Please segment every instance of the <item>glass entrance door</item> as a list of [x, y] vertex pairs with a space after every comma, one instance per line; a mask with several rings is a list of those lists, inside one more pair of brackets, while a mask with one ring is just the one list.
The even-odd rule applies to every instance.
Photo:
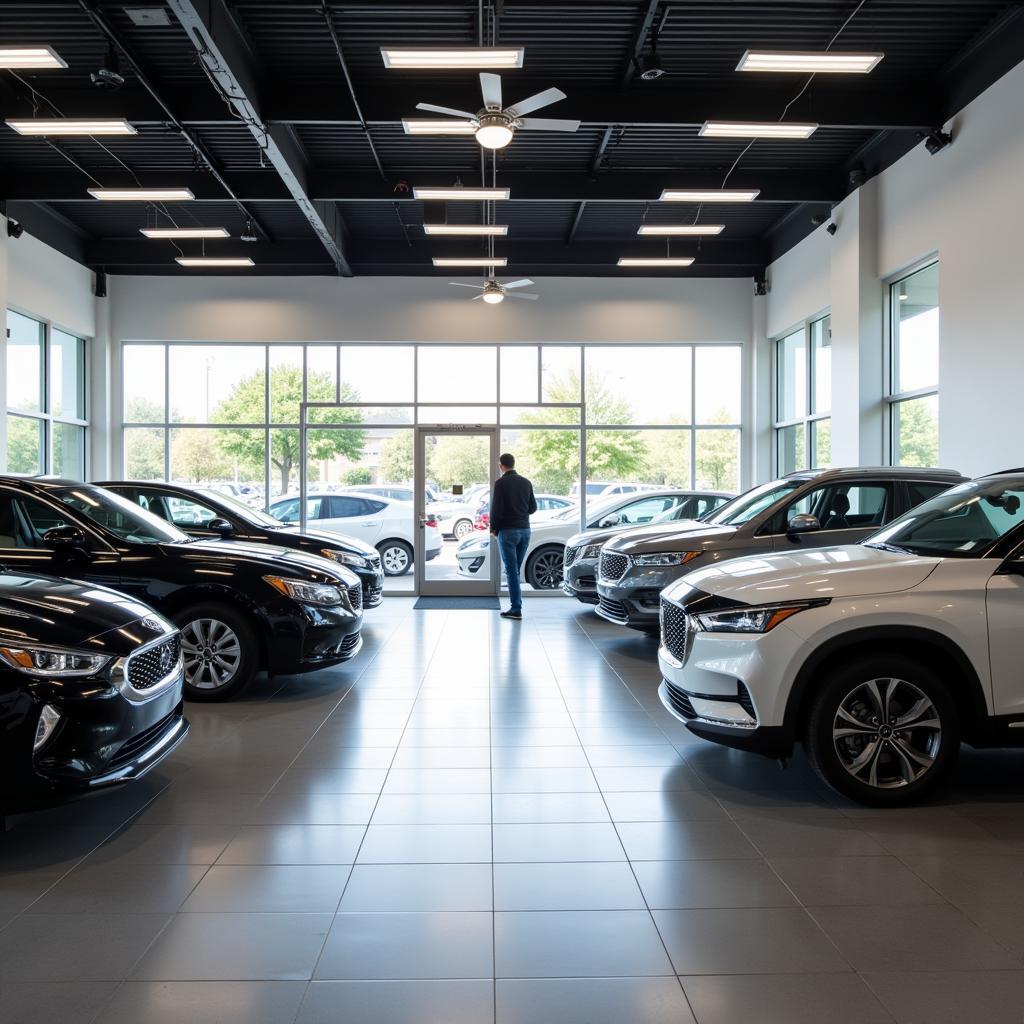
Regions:
[[472, 426], [417, 427], [415, 448], [416, 510], [416, 537], [415, 568], [418, 594], [439, 596], [496, 594], [499, 570], [496, 547], [488, 529], [488, 506], [492, 481], [497, 476], [498, 437], [496, 428]]

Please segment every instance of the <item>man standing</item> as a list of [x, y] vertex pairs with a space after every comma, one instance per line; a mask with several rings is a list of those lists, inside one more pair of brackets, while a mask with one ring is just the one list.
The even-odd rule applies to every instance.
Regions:
[[501, 617], [517, 620], [522, 619], [522, 597], [520, 574], [529, 544], [531, 534], [529, 517], [538, 510], [531, 481], [516, 473], [514, 455], [506, 453], [499, 457], [501, 475], [494, 485], [490, 503], [489, 521], [491, 534], [496, 537], [508, 584], [510, 607], [501, 613]]

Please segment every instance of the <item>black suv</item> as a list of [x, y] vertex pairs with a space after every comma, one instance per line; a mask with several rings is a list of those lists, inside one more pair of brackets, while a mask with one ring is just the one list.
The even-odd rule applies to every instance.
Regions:
[[192, 538], [122, 497], [93, 485], [58, 479], [0, 476], [0, 564], [15, 571], [50, 574], [110, 586], [156, 608], [182, 629], [186, 696], [195, 699], [222, 699], [239, 692], [262, 667], [274, 674], [298, 673], [345, 661], [355, 655], [361, 646], [362, 588], [358, 578], [344, 567], [325, 559], [267, 545], [225, 541], [205, 542]]
[[16, 572], [0, 571], [0, 786], [0, 815], [13, 812], [56, 794], [93, 790], [139, 777], [167, 756], [188, 733], [182, 702], [183, 671], [180, 634], [174, 626], [145, 605], [106, 588]]
[[301, 534], [294, 525], [286, 524], [232, 497], [209, 488], [195, 488], [161, 482], [119, 481], [97, 483], [97, 485], [120, 494], [192, 536], [214, 539], [225, 538], [256, 543], [268, 543], [326, 557], [346, 566], [359, 577], [363, 585], [363, 609], [375, 607], [382, 602], [383, 574], [380, 555], [374, 547], [355, 538], [308, 530]]

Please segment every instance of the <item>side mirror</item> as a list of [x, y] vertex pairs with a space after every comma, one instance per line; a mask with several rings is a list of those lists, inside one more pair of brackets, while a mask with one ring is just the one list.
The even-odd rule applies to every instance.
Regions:
[[84, 549], [86, 545], [86, 534], [76, 526], [66, 525], [51, 528], [44, 533], [43, 538], [44, 544], [51, 548], [58, 549]]
[[215, 517], [206, 524], [206, 528], [223, 536], [227, 536], [233, 532], [232, 524], [226, 519], [221, 517]]
[[599, 526], [603, 528], [613, 527], [619, 525], [621, 521], [621, 517], [616, 513], [612, 513], [601, 520]]
[[821, 524], [818, 518], [811, 514], [798, 514], [791, 519], [787, 527], [787, 536], [793, 536], [805, 533], [817, 531], [821, 530]]

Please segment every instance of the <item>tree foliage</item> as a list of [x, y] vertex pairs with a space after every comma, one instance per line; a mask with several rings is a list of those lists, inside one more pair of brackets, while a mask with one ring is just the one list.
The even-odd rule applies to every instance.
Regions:
[[[739, 491], [739, 430], [700, 430], [696, 436], [696, 487], [716, 490]], [[730, 423], [732, 418], [726, 409], [718, 409], [709, 419], [710, 423]]]
[[345, 471], [342, 475], [342, 482], [350, 486], [365, 485], [372, 484], [373, 480], [371, 470], [365, 467], [357, 466]]
[[926, 467], [937, 465], [939, 453], [938, 422], [935, 410], [935, 399], [926, 398], [902, 402], [896, 406], [898, 443], [898, 461], [900, 465]]
[[40, 425], [41, 421], [34, 418], [15, 416], [7, 416], [7, 468], [9, 472], [38, 474], [42, 468], [42, 446]]
[[438, 484], [442, 490], [448, 491], [453, 484], [462, 484], [467, 488], [472, 485], [486, 482], [490, 479], [489, 446], [485, 437], [442, 435], [437, 438], [427, 455], [427, 476]]

